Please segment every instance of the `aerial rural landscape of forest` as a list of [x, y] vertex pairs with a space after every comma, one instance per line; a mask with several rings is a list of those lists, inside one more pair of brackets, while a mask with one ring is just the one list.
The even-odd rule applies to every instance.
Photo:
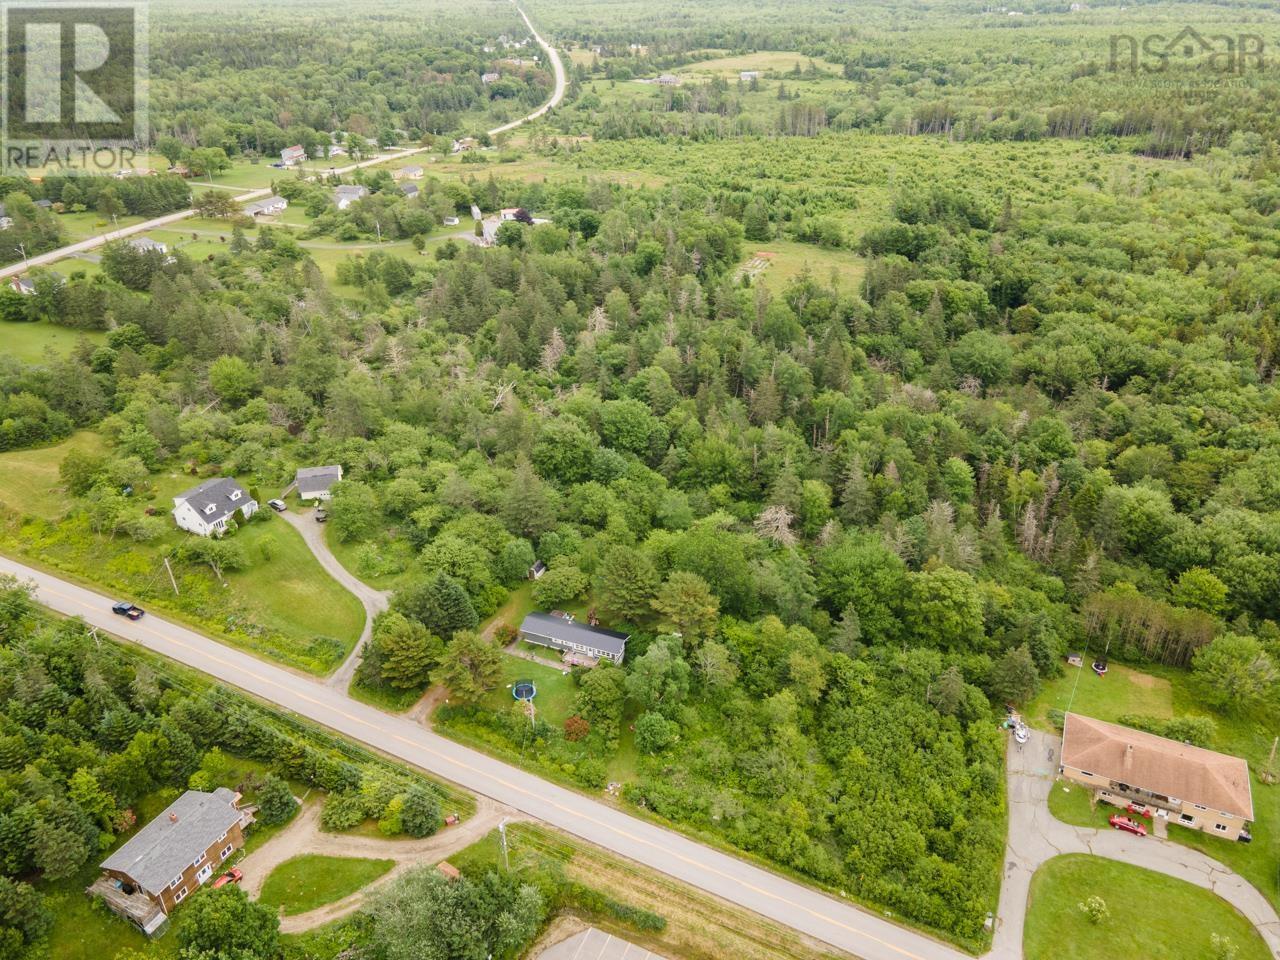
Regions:
[[13, 2], [5, 5], [6, 100], [0, 214], [0, 960], [767, 960], [1114, 960], [1263, 960], [1280, 956], [1280, 14], [1274, 0], [760, 0], [453, 0]]

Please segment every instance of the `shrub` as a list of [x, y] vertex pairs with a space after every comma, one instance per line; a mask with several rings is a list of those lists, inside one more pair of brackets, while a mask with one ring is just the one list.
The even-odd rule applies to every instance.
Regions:
[[287, 782], [274, 775], [268, 775], [258, 793], [259, 814], [257, 819], [265, 825], [270, 826], [282, 824], [292, 817], [297, 808], [298, 804]]
[[366, 818], [362, 798], [356, 793], [336, 793], [330, 795], [326, 801], [321, 814], [321, 824], [324, 830], [337, 832], [350, 829], [363, 822]]

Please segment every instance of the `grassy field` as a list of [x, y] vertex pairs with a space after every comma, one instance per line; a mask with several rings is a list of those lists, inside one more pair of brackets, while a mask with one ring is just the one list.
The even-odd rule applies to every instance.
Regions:
[[73, 213], [65, 213], [58, 215], [58, 222], [66, 232], [70, 241], [78, 241], [101, 235], [110, 231], [143, 222], [144, 218], [140, 216], [118, 216], [114, 222], [93, 210]]
[[[193, 478], [178, 473], [153, 476], [154, 489], [131, 500], [138, 512], [151, 505], [166, 522], [165, 533], [145, 543], [93, 534], [78, 517], [54, 525], [10, 519], [3, 535], [8, 551], [175, 615], [214, 635], [266, 657], [313, 673], [326, 674], [342, 661], [363, 629], [364, 611], [358, 599], [325, 573], [297, 532], [268, 512], [265, 521], [242, 525], [233, 540], [249, 562], [244, 570], [223, 572], [221, 580], [210, 567], [181, 562], [175, 553], [188, 536], [167, 521], [172, 494], [194, 484]], [[66, 500], [59, 492], [57, 468], [72, 443], [89, 446], [97, 441], [80, 434], [72, 441], [41, 451], [24, 451], [3, 455], [0, 464], [17, 463], [13, 470], [0, 470], [0, 502], [21, 515], [49, 522], [62, 517]], [[170, 556], [180, 593], [176, 598], [162, 562]]]
[[745, 260], [749, 260], [759, 252], [773, 254], [769, 265], [759, 276], [759, 281], [772, 291], [782, 291], [794, 278], [808, 270], [818, 282], [826, 283], [834, 277], [838, 288], [850, 292], [855, 291], [865, 272], [865, 261], [861, 256], [848, 250], [832, 249], [789, 241], [772, 241], [765, 244], [746, 241], [744, 245]]
[[101, 436], [89, 431], [81, 431], [61, 443], [47, 447], [6, 452], [0, 455], [0, 505], [47, 519], [56, 519], [64, 514], [67, 506], [67, 497], [61, 491], [61, 482], [58, 471], [62, 461], [72, 449], [97, 454], [105, 449]]
[[55, 355], [66, 356], [82, 337], [95, 345], [105, 342], [105, 333], [101, 331], [82, 331], [58, 326], [42, 321], [33, 323], [0, 321], [0, 339], [3, 343], [3, 354], [28, 363], [44, 362], [46, 350], [52, 350]]
[[503, 674], [498, 687], [481, 702], [483, 706], [498, 711], [507, 710], [513, 701], [511, 686], [518, 681], [533, 680], [537, 690], [534, 705], [540, 718], [550, 724], [559, 727], [572, 712], [577, 688], [571, 676], [562, 671], [506, 654], [503, 660]]
[[347, 897], [387, 873], [395, 865], [393, 860], [335, 857], [312, 854], [306, 854], [286, 861], [274, 870], [265, 881], [259, 901], [265, 905], [280, 909], [285, 914], [303, 913]]
[[[1250, 765], [1255, 816], [1250, 844], [1229, 842], [1203, 832], [1170, 824], [1169, 839], [1199, 850], [1224, 863], [1250, 881], [1280, 909], [1280, 786], [1262, 784], [1256, 775], [1266, 761], [1274, 737], [1280, 733], [1280, 707], [1273, 705], [1270, 712], [1249, 716], [1227, 716], [1204, 709], [1191, 675], [1187, 671], [1153, 666], [1140, 671], [1112, 662], [1105, 678], [1098, 678], [1087, 668], [1068, 668], [1065, 676], [1048, 682], [1026, 710], [1028, 721], [1042, 729], [1052, 729], [1047, 717], [1051, 709], [1065, 710], [1069, 703], [1073, 712], [1114, 723], [1124, 714], [1141, 714], [1163, 718], [1191, 715], [1209, 715], [1216, 724], [1216, 734], [1210, 747], [1221, 752], [1245, 758]], [[1051, 797], [1065, 813], [1072, 809]], [[1097, 820], [1090, 818], [1087, 825], [1097, 825]]]
[[[1087, 855], [1070, 855], [1053, 858], [1033, 877], [1024, 942], [1025, 960], [1112, 960], [1117, 957], [1158, 958], [1162, 960], [1201, 960], [1215, 956], [1210, 947], [1211, 933], [1228, 937], [1237, 950], [1236, 960], [1266, 960], [1271, 953], [1249, 921], [1216, 895], [1186, 882], [1121, 863]], [[1103, 897], [1111, 916], [1101, 924], [1092, 925], [1077, 905], [1091, 894]]]

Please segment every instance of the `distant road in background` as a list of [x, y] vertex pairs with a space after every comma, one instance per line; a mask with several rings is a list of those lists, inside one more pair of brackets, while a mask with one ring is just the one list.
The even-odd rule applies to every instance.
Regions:
[[[24, 273], [30, 268], [50, 264], [71, 255], [93, 250], [109, 242], [122, 239], [154, 229], [168, 226], [194, 216], [195, 210], [189, 208], [131, 226], [120, 228], [37, 255], [7, 266], [0, 268], [0, 279]], [[525, 22], [536, 41], [546, 53], [552, 65], [555, 81], [552, 96], [541, 106], [527, 115], [488, 131], [491, 136], [511, 130], [542, 116], [561, 102], [567, 89], [566, 73], [558, 52], [537, 33], [526, 13], [517, 4], [516, 9]], [[395, 159], [431, 151], [431, 147], [419, 147], [383, 154], [333, 170], [340, 175]], [[271, 188], [259, 188], [235, 196], [237, 202], [246, 202], [271, 196]]]

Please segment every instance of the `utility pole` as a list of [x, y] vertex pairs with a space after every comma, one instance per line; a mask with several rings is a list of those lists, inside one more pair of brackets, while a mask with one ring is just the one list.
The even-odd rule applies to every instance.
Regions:
[[501, 840], [504, 863], [504, 868], [508, 873], [510, 869], [509, 862], [509, 851], [506, 827], [507, 823], [507, 818], [503, 818], [498, 827]]
[[162, 559], [172, 585], [175, 595], [179, 595], [179, 589], [176, 583], [176, 580], [171, 568], [168, 556], [166, 556]]

